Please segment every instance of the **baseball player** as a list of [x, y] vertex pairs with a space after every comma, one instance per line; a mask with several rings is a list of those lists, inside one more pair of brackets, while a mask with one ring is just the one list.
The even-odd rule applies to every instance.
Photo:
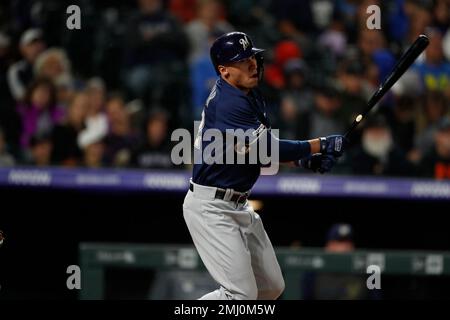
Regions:
[[[281, 271], [273, 248], [264, 228], [260, 217], [252, 208], [247, 201], [250, 191], [260, 175], [262, 166], [261, 162], [238, 164], [223, 162], [212, 163], [203, 159], [200, 164], [195, 164], [189, 190], [184, 200], [183, 209], [184, 218], [196, 248], [209, 273], [220, 286], [218, 290], [206, 294], [199, 299], [225, 299], [234, 300], [277, 299], [283, 291], [285, 286]], [[200, 150], [205, 150], [211, 142], [203, 136], [210, 129], [220, 130], [224, 135], [229, 133], [225, 130], [251, 130], [256, 140], [264, 131], [278, 142], [279, 162], [293, 163], [298, 166], [323, 173], [329, 171], [343, 152], [346, 142], [344, 136], [336, 135], [305, 141], [277, 139], [270, 134], [270, 122], [266, 115], [264, 100], [257, 90], [258, 82], [262, 79], [263, 69], [263, 49], [255, 48], [249, 36], [240, 32], [231, 32], [216, 39], [210, 50], [211, 60], [219, 77], [206, 102], [202, 114], [202, 120], [194, 147]], [[255, 141], [246, 141], [247, 152]], [[235, 147], [236, 153], [241, 149]]]

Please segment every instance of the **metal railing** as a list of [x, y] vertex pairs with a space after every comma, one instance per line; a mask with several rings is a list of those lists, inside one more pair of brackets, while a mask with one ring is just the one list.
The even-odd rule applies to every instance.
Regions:
[[[296, 248], [279, 247], [275, 248], [279, 263], [285, 278], [286, 288], [282, 298], [287, 299], [296, 299], [300, 297], [298, 291], [299, 276], [304, 272], [310, 271], [321, 272], [355, 274], [367, 275], [367, 267], [371, 265], [379, 266], [382, 274], [399, 275], [408, 275], [435, 276], [450, 275], [450, 252], [407, 251], [387, 250], [389, 251], [357, 250], [350, 253], [328, 253], [321, 249], [309, 248], [294, 249]], [[159, 245], [129, 244], [117, 244], [81, 243], [79, 247], [79, 254], [82, 279], [82, 291], [81, 289], [79, 299], [103, 299], [105, 281], [104, 277], [105, 269], [109, 267], [134, 268], [142, 268], [158, 270], [204, 270], [204, 266], [193, 246]]]

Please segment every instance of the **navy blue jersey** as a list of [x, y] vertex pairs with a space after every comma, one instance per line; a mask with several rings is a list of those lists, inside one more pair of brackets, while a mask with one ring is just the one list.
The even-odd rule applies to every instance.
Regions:
[[[203, 136], [206, 130], [211, 129], [217, 129], [225, 135], [227, 129], [235, 130], [240, 129], [246, 131], [250, 129], [256, 133], [266, 129], [270, 126], [265, 115], [265, 107], [263, 99], [253, 91], [248, 95], [219, 78], [206, 102], [202, 115], [202, 122], [200, 126], [197, 139], [202, 137], [202, 142], [198, 149], [203, 152], [210, 142], [204, 140]], [[225, 188], [231, 188], [237, 191], [243, 192], [251, 189], [259, 177], [261, 170], [261, 164], [250, 164], [247, 162], [244, 164], [217, 164], [219, 163], [207, 164], [203, 159], [201, 164], [194, 164], [193, 173], [193, 182], [201, 185]]]

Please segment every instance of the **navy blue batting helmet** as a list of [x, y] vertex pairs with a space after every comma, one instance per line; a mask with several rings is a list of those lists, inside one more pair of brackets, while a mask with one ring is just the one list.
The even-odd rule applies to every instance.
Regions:
[[263, 67], [263, 57], [261, 53], [266, 50], [253, 47], [253, 43], [250, 37], [246, 34], [242, 32], [231, 32], [221, 36], [215, 40], [210, 50], [210, 54], [212, 62], [217, 73], [219, 76], [218, 66], [226, 63], [239, 61], [247, 59], [255, 55], [258, 63], [258, 73], [261, 75]]

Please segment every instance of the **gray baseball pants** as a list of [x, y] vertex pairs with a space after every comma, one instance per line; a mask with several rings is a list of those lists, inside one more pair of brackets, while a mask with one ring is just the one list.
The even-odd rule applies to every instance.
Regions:
[[196, 248], [204, 264], [215, 281], [220, 285], [219, 289], [205, 295], [199, 299], [220, 300], [252, 300], [261, 299], [266, 300], [277, 299], [283, 291], [285, 286], [283, 277], [272, 245], [267, 235], [260, 217], [246, 201], [242, 204], [225, 200], [215, 199], [216, 188], [194, 184], [194, 191], [188, 191], [184, 201], [183, 208], [184, 218]]

